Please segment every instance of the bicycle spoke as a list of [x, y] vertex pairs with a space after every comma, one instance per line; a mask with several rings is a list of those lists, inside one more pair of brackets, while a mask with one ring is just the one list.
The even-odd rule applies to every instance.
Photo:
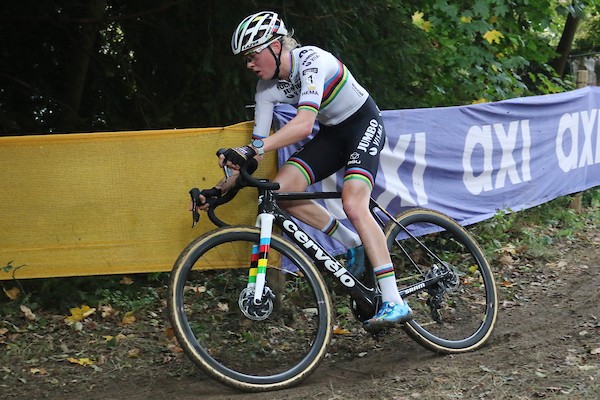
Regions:
[[399, 287], [405, 287], [429, 278], [443, 277], [438, 283], [407, 298], [415, 317], [406, 327], [407, 332], [420, 343], [433, 350], [441, 352], [455, 352], [469, 350], [480, 346], [487, 340], [495, 322], [496, 314], [496, 295], [493, 277], [486, 260], [473, 239], [457, 224], [441, 214], [427, 210], [419, 210], [397, 218], [415, 237], [408, 235], [398, 226], [390, 228], [386, 231], [391, 254], [395, 267]]
[[[278, 384], [288, 385], [304, 377], [303, 371], [314, 369], [324, 354], [331, 334], [330, 307], [329, 301], [323, 299], [322, 287], [315, 283], [315, 274], [296, 259], [296, 255], [287, 246], [281, 247], [276, 240], [270, 251], [265, 295], [263, 304], [253, 305], [253, 291], [248, 290], [248, 269], [252, 247], [259, 234], [244, 234], [227, 238], [218, 238], [195, 254], [186, 257], [185, 268], [191, 271], [179, 275], [179, 285], [182, 289], [173, 320], [174, 329], [179, 332], [178, 338], [191, 357], [202, 368], [214, 377], [231, 386], [256, 389], [263, 387], [270, 390]], [[279, 264], [282, 259], [287, 263], [295, 263], [300, 271], [296, 274], [283, 273]]]

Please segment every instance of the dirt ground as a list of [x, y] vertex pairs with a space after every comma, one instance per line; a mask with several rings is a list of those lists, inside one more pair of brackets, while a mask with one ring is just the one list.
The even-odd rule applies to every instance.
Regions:
[[388, 399], [599, 399], [600, 392], [600, 303], [598, 286], [600, 282], [600, 233], [595, 226], [579, 233], [577, 239], [556, 241], [552, 244], [554, 253], [553, 257], [532, 258], [516, 253], [509, 254], [509, 259], [495, 266], [500, 302], [499, 316], [493, 337], [483, 349], [463, 355], [438, 356], [422, 348], [401, 332], [384, 337], [379, 341], [364, 339], [359, 326], [346, 335], [337, 335], [330, 354], [313, 375], [296, 387], [282, 391], [256, 394], [240, 393], [216, 383], [197, 370], [180, 351], [169, 332], [168, 323], [160, 310], [137, 316], [135, 324], [109, 323], [97, 313], [84, 321], [81, 331], [76, 331], [62, 323], [63, 316], [46, 316], [48, 322], [45, 330], [33, 329], [25, 321], [4, 320], [0, 326], [0, 398], [5, 399], [138, 399], [169, 400], [212, 399]]

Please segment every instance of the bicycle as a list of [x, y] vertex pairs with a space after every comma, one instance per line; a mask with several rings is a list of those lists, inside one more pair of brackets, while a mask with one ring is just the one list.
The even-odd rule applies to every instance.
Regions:
[[[287, 388], [300, 382], [316, 369], [325, 356], [333, 333], [335, 311], [322, 272], [331, 276], [341, 290], [349, 295], [351, 312], [361, 322], [373, 316], [380, 305], [381, 297], [371, 269], [358, 280], [278, 206], [277, 201], [341, 198], [341, 193], [277, 192], [279, 185], [266, 179], [255, 179], [242, 167], [235, 189], [226, 194], [208, 209], [209, 218], [218, 228], [201, 235], [184, 249], [175, 263], [170, 277], [168, 309], [174, 333], [187, 356], [209, 376], [228, 386], [245, 391], [267, 391]], [[469, 233], [452, 219], [438, 212], [421, 208], [410, 209], [394, 217], [371, 199], [371, 211], [384, 230], [394, 265], [401, 295], [412, 306], [414, 318], [401, 326], [408, 335], [425, 348], [441, 354], [462, 353], [480, 348], [490, 338], [497, 316], [497, 296], [493, 274], [481, 249]], [[217, 216], [214, 209], [235, 197], [238, 190], [245, 186], [256, 187], [258, 191], [258, 214], [256, 226], [229, 226]], [[276, 226], [287, 236], [272, 232]], [[200, 217], [195, 211], [193, 225]]]

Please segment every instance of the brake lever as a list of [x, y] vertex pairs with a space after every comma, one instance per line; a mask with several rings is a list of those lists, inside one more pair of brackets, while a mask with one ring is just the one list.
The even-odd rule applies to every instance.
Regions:
[[[226, 165], [223, 165], [223, 169], [225, 177], [226, 180], [232, 176], [233, 174], [232, 169]], [[225, 153], [226, 149], [224, 148], [220, 148], [216, 153], [217, 157]]]
[[196, 226], [196, 225], [199, 221], [200, 217], [200, 213], [197, 210], [198, 203], [197, 202], [197, 198], [198, 200], [201, 192], [198, 188], [193, 188], [193, 189], [189, 191], [191, 197], [192, 203], [192, 220], [193, 218], [192, 228]]
[[232, 169], [229, 167], [225, 165], [224, 164], [223, 169], [226, 180], [229, 178], [233, 175]]

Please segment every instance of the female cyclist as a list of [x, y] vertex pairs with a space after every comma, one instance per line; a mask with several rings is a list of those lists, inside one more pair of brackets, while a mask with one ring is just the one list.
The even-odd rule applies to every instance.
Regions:
[[[343, 208], [358, 235], [333, 218], [327, 210], [313, 201], [296, 201], [280, 205], [298, 219], [328, 234], [349, 248], [347, 265], [351, 272], [358, 273], [363, 264], [361, 251], [363, 247], [373, 267], [382, 295], [383, 304], [375, 315], [364, 323], [369, 327], [382, 327], [411, 319], [412, 311], [399, 295], [394, 271], [383, 232], [369, 211], [369, 201], [379, 163], [379, 155], [385, 140], [385, 132], [380, 111], [368, 92], [357, 82], [346, 66], [330, 53], [315, 46], [300, 47], [276, 12], [264, 11], [249, 16], [240, 23], [232, 37], [231, 45], [234, 55], [242, 56], [247, 68], [259, 78], [255, 99], [255, 124], [252, 141], [248, 146], [228, 149], [220, 157], [219, 163], [237, 169], [253, 156], [261, 160], [263, 153], [303, 141], [312, 133], [313, 126], [317, 120], [321, 129], [315, 136], [287, 160], [274, 179], [281, 187], [280, 191], [301, 191], [345, 167], [342, 191]], [[297, 115], [274, 134], [270, 134], [274, 106], [278, 103], [293, 104], [297, 109]], [[227, 190], [226, 183], [221, 189]]]

